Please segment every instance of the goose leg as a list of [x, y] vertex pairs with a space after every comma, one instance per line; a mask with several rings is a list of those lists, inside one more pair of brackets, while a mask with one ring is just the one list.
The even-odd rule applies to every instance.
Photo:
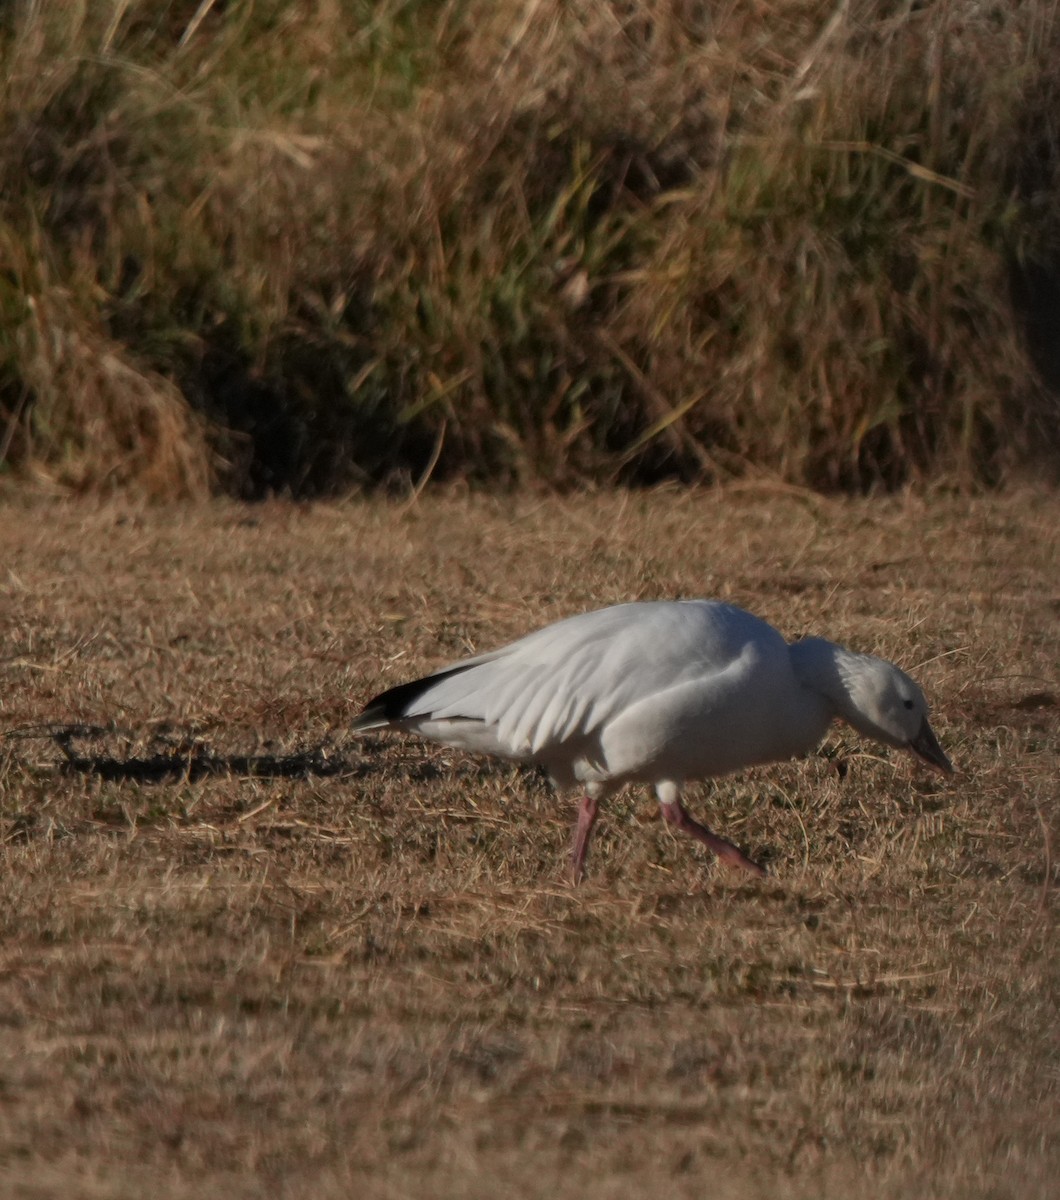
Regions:
[[732, 843], [716, 835], [689, 815], [683, 806], [677, 786], [663, 784], [656, 788], [664, 818], [672, 827], [693, 837], [703, 843], [721, 860], [732, 866], [738, 866], [760, 877], [764, 877], [767, 873], [762, 867], [746, 856]]
[[580, 801], [571, 856], [571, 866], [572, 882], [576, 884], [582, 879], [585, 860], [590, 836], [598, 811], [598, 797], [587, 792]]

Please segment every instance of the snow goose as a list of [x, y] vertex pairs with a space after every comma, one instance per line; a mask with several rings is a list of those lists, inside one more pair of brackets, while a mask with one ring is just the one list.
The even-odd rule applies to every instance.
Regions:
[[927, 703], [919, 686], [896, 665], [815, 637], [788, 644], [775, 628], [748, 612], [722, 602], [692, 600], [625, 603], [557, 621], [497, 650], [459, 661], [423, 678], [393, 687], [372, 699], [352, 725], [355, 732], [389, 728], [414, 733], [450, 746], [543, 766], [559, 789], [581, 787], [571, 860], [573, 879], [580, 879], [599, 802], [631, 781], [652, 784], [667, 823], [704, 843], [723, 861], [763, 876], [765, 871], [733, 845], [691, 818], [681, 802], [682, 784], [807, 754], [820, 742], [833, 719], [843, 719], [861, 734], [887, 745], [908, 750], [946, 774], [953, 769], [929, 724]]

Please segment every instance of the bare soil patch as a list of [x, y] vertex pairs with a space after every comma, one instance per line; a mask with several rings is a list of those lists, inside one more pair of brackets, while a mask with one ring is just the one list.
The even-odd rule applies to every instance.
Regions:
[[[1058, 969], [1051, 896], [1057, 877], [1060, 620], [1060, 506], [1055, 495], [831, 501], [799, 492], [736, 490], [537, 499], [423, 498], [411, 509], [375, 503], [158, 508], [7, 503], [0, 527], [0, 1192], [9, 1197], [257, 1196], [848, 1197], [856, 1187], [884, 1197], [1046, 1197], [1060, 1175]], [[771, 867], [766, 882], [732, 875], [665, 829], [648, 794], [624, 794], [602, 814], [587, 882], [574, 891], [563, 880], [573, 807], [532, 774], [399, 739], [349, 738], [344, 726], [375, 690], [568, 613], [626, 598], [718, 595], [751, 608], [792, 636], [812, 631], [898, 660], [934, 700], [934, 725], [960, 773], [949, 782], [838, 729], [821, 756], [691, 790], [688, 805]]]

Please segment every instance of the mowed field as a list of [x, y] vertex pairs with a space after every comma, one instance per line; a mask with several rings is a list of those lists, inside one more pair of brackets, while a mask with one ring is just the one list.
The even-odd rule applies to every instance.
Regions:
[[[0, 1193], [6, 1198], [407, 1197], [1047, 1197], [1060, 1177], [1060, 970], [1054, 914], [1060, 839], [1060, 503], [1054, 493], [832, 501], [790, 489], [740, 489], [504, 499], [423, 495], [417, 503], [168, 507], [7, 501], [0, 525]], [[959, 771], [951, 780], [836, 728], [821, 755], [690, 789], [689, 810], [771, 868], [765, 882], [719, 868], [700, 846], [668, 833], [649, 794], [625, 793], [603, 811], [583, 886], [565, 882], [573, 804], [532, 773], [397, 738], [352, 738], [345, 729], [363, 702], [380, 689], [573, 612], [634, 597], [718, 596], [753, 609], [793, 638], [809, 631], [896, 659], [926, 687], [937, 732]]]

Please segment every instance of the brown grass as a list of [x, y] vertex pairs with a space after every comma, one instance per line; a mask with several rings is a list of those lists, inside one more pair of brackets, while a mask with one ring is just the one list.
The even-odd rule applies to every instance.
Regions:
[[210, 485], [242, 496], [331, 494], [418, 477], [438, 445], [437, 477], [560, 486], [772, 478], [834, 492], [947, 480], [992, 485], [1035, 465], [1057, 473], [1060, 378], [1053, 319], [1060, 282], [1060, 29], [1055, 2], [751, 0], [699, 5], [672, 0], [439, 0], [435, 3], [147, 0], [94, 4], [41, 0], [0, 9], [0, 472], [44, 472], [63, 486], [179, 495]]
[[[151, 509], [7, 504], [0, 527], [0, 714], [0, 1192], [9, 1197], [377, 1196], [722, 1197], [1047, 1197], [1058, 1178], [1058, 975], [1051, 888], [1056, 884], [1060, 509], [1055, 496], [833, 503], [794, 490], [495, 501], [451, 496], [405, 508], [376, 504]], [[627, 597], [720, 595], [755, 609], [793, 636], [810, 629], [898, 659], [924, 682], [959, 775], [950, 783], [839, 732], [824, 757], [737, 777], [695, 794], [692, 807], [772, 866], [764, 884], [729, 875], [661, 826], [649, 797], [631, 793], [608, 806], [584, 886], [562, 882], [572, 809], [531, 775], [409, 742], [349, 739], [343, 727], [375, 689], [563, 614]], [[74, 768], [47, 731], [58, 723], [106, 727], [68, 740]], [[284, 777], [276, 760], [316, 748], [304, 777]], [[257, 775], [217, 772], [223, 756], [257, 757]], [[168, 757], [187, 768], [153, 783], [145, 766]]]

